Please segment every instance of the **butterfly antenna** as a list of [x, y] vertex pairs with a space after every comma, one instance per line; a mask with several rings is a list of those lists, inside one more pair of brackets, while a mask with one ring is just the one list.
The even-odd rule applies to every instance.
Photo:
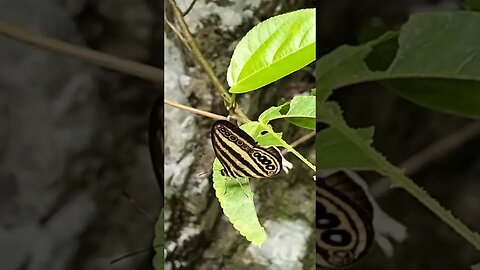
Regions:
[[145, 208], [144, 208], [137, 203], [136, 202], [124, 189], [121, 189], [122, 193], [136, 210], [140, 211], [141, 213], [153, 223], [155, 223], [155, 221], [148, 213]]

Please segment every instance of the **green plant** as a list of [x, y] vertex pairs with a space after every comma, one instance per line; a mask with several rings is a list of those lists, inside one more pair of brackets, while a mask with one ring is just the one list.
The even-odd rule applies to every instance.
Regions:
[[342, 110], [338, 104], [328, 100], [333, 91], [337, 91], [343, 87], [360, 83], [376, 81], [393, 90], [399, 95], [421, 106], [467, 118], [480, 119], [480, 66], [478, 25], [480, 25], [480, 13], [464, 11], [460, 12], [441, 12], [417, 14], [412, 16], [399, 32], [389, 32], [367, 43], [357, 46], [342, 46], [317, 60], [317, 120], [329, 126], [317, 133], [317, 165], [320, 170], [343, 170], [347, 169], [375, 171], [391, 179], [393, 187], [403, 188], [457, 232], [476, 249], [480, 251], [480, 235], [472, 231], [413, 181], [399, 168], [393, 165], [371, 145], [374, 132], [373, 128], [356, 129], [349, 126], [343, 118]]
[[[215, 76], [188, 31], [188, 27], [181, 21], [179, 9], [174, 9], [180, 26], [193, 54], [199, 61], [212, 80], [216, 89], [222, 95], [226, 107], [229, 111], [232, 118], [244, 122], [240, 127], [256, 140], [260, 146], [280, 146], [291, 152], [309, 167], [312, 171], [316, 170], [315, 166], [295, 150], [293, 146], [283, 140], [281, 132], [275, 132], [270, 124], [273, 120], [284, 119], [301, 128], [315, 130], [315, 111], [316, 99], [314, 92], [306, 96], [298, 96], [278, 106], [271, 107], [263, 112], [256, 121], [249, 120], [236, 102], [236, 96], [245, 93], [256, 90], [304, 67], [315, 60], [315, 9], [300, 10], [273, 17], [261, 23], [250, 30], [235, 48], [227, 73], [227, 79], [230, 89], [226, 90]], [[225, 214], [236, 229], [250, 241], [257, 245], [261, 245], [266, 238], [266, 234], [258, 219], [253, 201], [253, 196], [248, 178], [234, 179], [221, 175], [222, 166], [216, 159], [213, 165], [213, 178], [215, 193]], [[165, 101], [169, 104], [217, 119], [224, 119], [224, 117], [182, 106], [170, 101]]]
[[[305, 66], [315, 60], [315, 9], [305, 9], [273, 17], [261, 23], [248, 32], [235, 49], [229, 66], [227, 75], [230, 93], [244, 93], [252, 91], [277, 80]], [[253, 200], [253, 194], [248, 182], [248, 178], [234, 180], [220, 174], [221, 165], [217, 160], [213, 165], [213, 178], [216, 194], [226, 215], [238, 231], [254, 244], [261, 245], [266, 238], [264, 230], [257, 218]], [[281, 146], [294, 154], [315, 172], [316, 168], [290, 145], [282, 139], [282, 134], [273, 130], [269, 122], [276, 119], [285, 119], [298, 127], [315, 130], [315, 106], [316, 98], [313, 94], [308, 96], [298, 96], [280, 106], [271, 107], [263, 112], [256, 121], [250, 121], [240, 126], [262, 146]], [[232, 100], [225, 101], [231, 104]], [[228, 193], [225, 189], [228, 184]]]

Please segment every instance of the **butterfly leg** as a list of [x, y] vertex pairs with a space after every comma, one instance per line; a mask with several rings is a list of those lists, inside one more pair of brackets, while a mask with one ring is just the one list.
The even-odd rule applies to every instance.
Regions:
[[244, 188], [241, 182], [236, 178], [234, 179], [237, 181], [247, 198], [249, 198], [249, 196], [245, 189]]

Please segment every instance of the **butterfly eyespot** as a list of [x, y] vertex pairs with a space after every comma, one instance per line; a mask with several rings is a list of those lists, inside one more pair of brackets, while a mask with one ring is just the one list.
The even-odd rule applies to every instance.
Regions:
[[266, 158], [265, 156], [259, 156], [258, 159], [261, 163], [262, 162], [267, 159]]
[[229, 135], [230, 137], [231, 133], [227, 131], [225, 131], [224, 135], [228, 137]]
[[271, 164], [273, 162], [270, 160], [264, 160], [262, 163], [262, 164], [267, 165]]
[[261, 154], [257, 152], [254, 152], [253, 155], [255, 157], [259, 157]]
[[352, 239], [352, 236], [347, 231], [343, 230], [337, 230], [331, 229], [333, 230], [328, 230], [322, 234], [321, 239], [325, 242], [333, 246], [345, 246], [351, 243]]
[[337, 216], [332, 214], [328, 214], [322, 215], [320, 214], [321, 218], [317, 220], [317, 228], [326, 229], [332, 228], [336, 227], [340, 225], [340, 221], [338, 217]]
[[237, 145], [241, 146], [243, 143], [243, 141], [239, 140], [237, 141]]
[[275, 168], [275, 166], [271, 165], [267, 165], [266, 168], [268, 170], [274, 170]]
[[230, 135], [229, 139], [232, 141], [236, 141], [238, 139], [236, 137], [232, 135], [231, 137]]

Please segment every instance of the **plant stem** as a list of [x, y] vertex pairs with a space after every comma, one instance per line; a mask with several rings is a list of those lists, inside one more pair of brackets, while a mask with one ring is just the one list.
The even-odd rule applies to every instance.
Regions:
[[417, 185], [414, 181], [409, 178], [398, 168], [389, 163], [384, 157], [369, 145], [365, 144], [363, 140], [341, 119], [340, 119], [324, 104], [322, 105], [325, 106], [323, 110], [319, 111], [320, 116], [332, 127], [337, 129], [341, 132], [358, 147], [375, 163], [377, 167], [373, 168], [386, 176], [396, 185], [404, 189], [424, 205], [431, 211], [437, 215], [441, 220], [447, 224], [478, 250], [480, 250], [480, 235], [472, 231], [449, 211], [443, 207], [440, 203], [433, 198], [423, 189]]
[[[404, 174], [409, 175], [419, 171], [429, 163], [446, 155], [446, 154], [455, 150], [480, 134], [480, 121], [477, 120], [465, 126], [451, 134], [436, 141], [420, 151], [416, 153], [403, 162], [398, 166], [404, 170]], [[386, 178], [382, 178], [376, 183], [370, 187], [371, 194], [378, 198], [388, 193], [390, 180]]]
[[316, 166], [315, 166], [311, 163], [297, 151], [292, 147], [290, 145], [286, 143], [284, 147], [294, 154], [295, 155], [311, 169], [316, 172]]
[[[295, 155], [311, 169], [316, 172], [316, 167], [311, 163], [297, 151], [289, 144], [286, 142], [281, 138], [277, 137], [277, 138], [289, 152], [291, 152]], [[267, 131], [275, 136], [276, 136], [274, 131], [273, 130], [269, 125], [259, 122], [263, 129], [267, 130]]]
[[[312, 131], [301, 137], [296, 140], [289, 145], [293, 148], [294, 148], [305, 142], [309, 140], [316, 135], [315, 131]], [[282, 151], [282, 154], [285, 154], [289, 151]]]
[[188, 27], [183, 17], [182, 13], [176, 4], [174, 0], [169, 0], [173, 10], [176, 19], [184, 35], [184, 38], [190, 48], [193, 55], [197, 60], [203, 68], [211, 80], [215, 89], [216, 89], [224, 99], [226, 104], [234, 105], [235, 109], [235, 113], [245, 122], [249, 122], [250, 120], [243, 111], [236, 103], [230, 94], [217, 77], [211, 66], [203, 55], [198, 46], [195, 40], [190, 32]]

